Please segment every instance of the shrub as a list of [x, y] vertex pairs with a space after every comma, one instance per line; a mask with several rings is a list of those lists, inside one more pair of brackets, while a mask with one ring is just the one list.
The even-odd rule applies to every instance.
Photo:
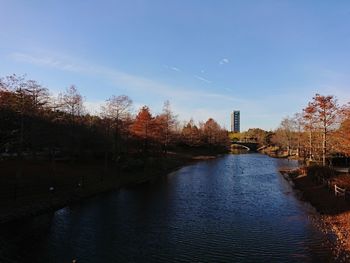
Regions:
[[332, 177], [336, 174], [335, 173], [334, 169], [327, 166], [313, 165], [312, 166], [308, 166], [307, 169], [306, 174], [307, 172], [307, 176], [312, 177], [310, 178], [315, 179], [321, 177], [322, 177], [327, 179]]

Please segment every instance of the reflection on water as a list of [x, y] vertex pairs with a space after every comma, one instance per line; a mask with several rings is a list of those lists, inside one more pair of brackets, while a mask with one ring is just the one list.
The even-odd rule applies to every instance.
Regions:
[[231, 148], [231, 154], [244, 154], [251, 153], [250, 151], [244, 148]]
[[184, 168], [154, 182], [95, 197], [80, 204], [62, 209], [53, 214], [47, 214], [13, 225], [0, 228], [0, 262], [71, 262], [74, 257], [80, 262], [329, 262], [329, 252], [323, 247], [324, 237], [309, 223], [308, 216], [311, 212], [295, 197], [289, 185], [276, 171], [282, 166], [295, 166], [297, 162], [275, 159], [259, 154], [247, 154], [245, 155], [227, 155], [215, 160], [204, 161]]

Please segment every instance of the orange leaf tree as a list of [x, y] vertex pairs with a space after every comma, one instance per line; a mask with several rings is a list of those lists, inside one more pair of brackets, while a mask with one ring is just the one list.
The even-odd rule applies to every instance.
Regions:
[[147, 106], [143, 106], [138, 113], [135, 119], [133, 124], [131, 126], [131, 131], [134, 136], [143, 142], [143, 152], [147, 152], [150, 139], [152, 138], [152, 134], [154, 130], [152, 126], [153, 124], [152, 122], [153, 118], [149, 108]]
[[315, 109], [316, 115], [316, 119], [317, 123], [322, 135], [322, 163], [325, 167], [326, 163], [326, 159], [328, 151], [329, 134], [333, 129], [337, 122], [337, 118], [339, 115], [339, 107], [336, 99], [332, 96], [323, 96], [317, 93], [313, 99], [312, 105]]

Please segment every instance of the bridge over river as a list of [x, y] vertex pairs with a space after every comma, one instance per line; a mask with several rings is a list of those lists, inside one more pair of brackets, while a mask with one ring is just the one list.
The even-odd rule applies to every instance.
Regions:
[[256, 152], [266, 147], [264, 146], [262, 146], [257, 143], [258, 142], [252, 141], [232, 141], [231, 146], [233, 148], [243, 148], [249, 151]]

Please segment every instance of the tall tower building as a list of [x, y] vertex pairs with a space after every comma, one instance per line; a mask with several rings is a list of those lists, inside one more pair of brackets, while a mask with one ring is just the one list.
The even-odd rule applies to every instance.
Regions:
[[231, 113], [231, 132], [240, 132], [240, 111], [236, 110]]

